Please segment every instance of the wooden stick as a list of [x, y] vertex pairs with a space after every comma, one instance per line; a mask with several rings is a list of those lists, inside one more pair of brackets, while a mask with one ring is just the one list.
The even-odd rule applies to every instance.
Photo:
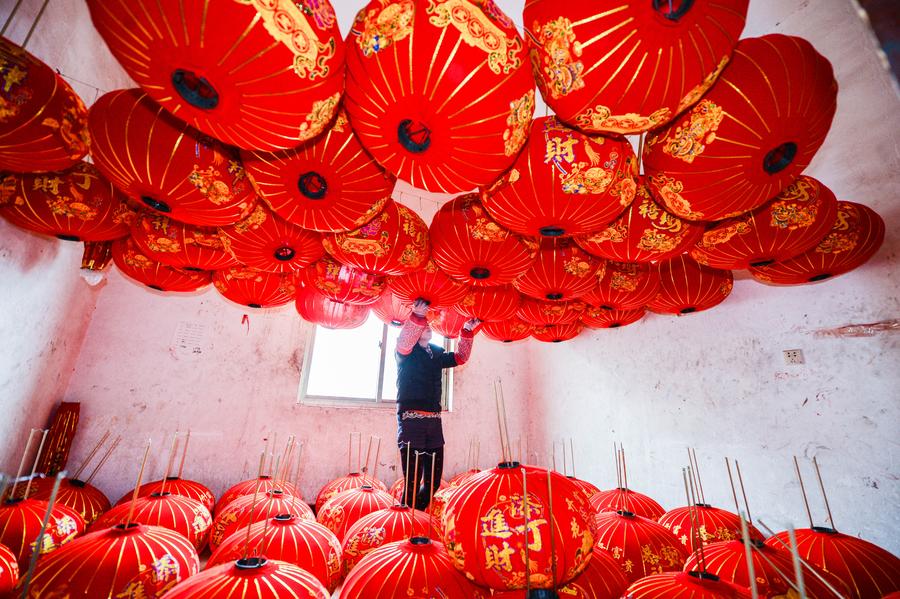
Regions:
[[734, 483], [729, 459], [726, 455], [725, 461], [730, 485], [736, 509], [736, 513], [740, 514], [741, 510], [736, 493], [736, 489]]
[[[435, 489], [435, 477], [434, 479], [435, 469], [436, 451], [431, 452], [431, 473], [429, 493], [429, 499], [428, 506], [430, 509], [434, 497]], [[430, 540], [432, 531], [431, 521], [429, 518], [429, 528], [427, 532], [427, 536]], [[429, 509], [429, 512], [433, 511]]]
[[[758, 599], [759, 595], [755, 573], [755, 570], [750, 541], [748, 525], [743, 513], [739, 511], [741, 530], [745, 553], [748, 570], [748, 577], [750, 581], [751, 599]], [[729, 468], [729, 476], [730, 474], [730, 466]]]
[[[419, 488], [419, 472], [418, 468], [419, 464], [419, 458], [420, 452], [415, 451], [415, 457], [414, 466], [415, 470], [414, 475], [414, 484], [412, 492], [413, 493], [411, 509], [414, 511], [418, 508], [416, 508], [417, 499]], [[415, 529], [413, 529], [413, 533], [415, 533]], [[413, 534], [414, 537], [418, 535]], [[414, 522], [415, 525], [415, 519]]]
[[2, 473], [0, 473], [0, 504], [6, 496], [6, 492], [9, 487], [9, 477]]
[[275, 454], [277, 450], [277, 435], [278, 437], [277, 430], [273, 435], [272, 441], [271, 450], [269, 454], [269, 466], [267, 470], [271, 478], [274, 478], [275, 474], [273, 470], [273, 465], [275, 458]]
[[620, 489], [622, 488], [621, 472], [620, 461], [620, 456], [618, 448], [616, 443], [614, 441], [614, 457], [616, 465], [617, 488]]
[[793, 525], [789, 523], [788, 528], [788, 532], [791, 548], [791, 552], [799, 595], [802, 598], [806, 599], [805, 587], [805, 583], [797, 545], [795, 531]]
[[85, 484], [89, 484], [107, 461], [112, 453], [117, 447], [121, 441], [122, 438], [119, 434], [107, 450], [104, 455], [95, 467], [89, 476], [85, 481]]
[[689, 466], [688, 469], [688, 476], [690, 483], [690, 490], [688, 498], [689, 503], [688, 508], [692, 523], [692, 536], [695, 540], [699, 557], [699, 561], [703, 572], [707, 571], [705, 558], [705, 554], [703, 548], [703, 541], [699, 526], [699, 518], [697, 514], [697, 498], [693, 480], [693, 475]]
[[176, 430], [173, 436], [172, 444], [170, 450], [169, 457], [161, 484], [160, 489], [160, 493], [162, 496], [165, 492], [165, 488], [168, 476], [171, 471], [177, 451], [178, 439], [178, 431]]
[[[832, 592], [834, 596], [843, 599], [844, 595], [836, 589], [818, 572], [816, 568], [812, 566], [798, 554], [797, 557], [801, 564]], [[784, 550], [791, 551], [791, 546], [776, 536], [773, 530], [770, 528], [760, 519], [758, 522], [765, 532], [769, 535], [768, 539], [776, 541]], [[793, 588], [799, 592], [799, 588], [790, 581], [790, 577], [779, 571], [778, 572], [783, 578], [790, 583]], [[767, 560], [774, 567], [770, 560], [761, 552], [760, 556]]]
[[530, 521], [530, 508], [528, 500], [526, 468], [521, 468], [523, 488], [523, 509], [525, 520], [524, 534], [525, 564], [526, 598], [530, 595], [531, 586], [530, 577], [530, 556], [529, 541], [528, 537]]
[[509, 444], [510, 437], [508, 427], [508, 418], [507, 411], [505, 405], [505, 397], [503, 391], [502, 384], [502, 380], [498, 378], [498, 388], [500, 396], [501, 403], [503, 415], [504, 429], [507, 446], [507, 454], [512, 458], [510, 449]]
[[183, 474], [187, 452], [188, 447], [191, 436], [191, 432], [190, 428], [187, 432], [180, 462], [177, 478], [181, 479]]
[[146, 463], [152, 443], [152, 439], [148, 439], [148, 441], [138, 474], [135, 487], [133, 491], [129, 509], [125, 524], [125, 530], [129, 527], [140, 488]]
[[377, 479], [378, 462], [380, 455], [381, 437], [379, 436], [375, 438], [377, 438], [377, 443], [375, 457], [375, 461], [373, 467], [373, 471], [372, 475], [371, 475], [373, 479]]
[[739, 462], [735, 459], [735, 465], [741, 490], [746, 511], [749, 523], [752, 525], [753, 523], [752, 516], [750, 512], [749, 505], [747, 498], [739, 464]]
[[798, 478], [803, 499], [804, 503], [807, 513], [809, 521], [810, 528], [814, 527], [813, 526], [813, 522], [805, 488], [800, 470], [799, 463], [796, 455], [793, 456], [796, 473]]
[[501, 462], [506, 463], [510, 461], [507, 457], [505, 451], [505, 445], [503, 439], [503, 428], [501, 408], [499, 396], [496, 385], [496, 380], [494, 386], [495, 403], [497, 412], [499, 435], [501, 455]]
[[[551, 570], [553, 582], [552, 587], [555, 591], [557, 582], [557, 556], [555, 538], [555, 524], [553, 514], [553, 499], [551, 477], [551, 473], [548, 469], [547, 474], [548, 509], [549, 530], [551, 554]], [[527, 541], [527, 531], [526, 533], [526, 543]]]
[[700, 503], [706, 504], [705, 498], [705, 494], [703, 490], [702, 483], [702, 479], [699, 470], [699, 463], [696, 454], [695, 448], [690, 448], [693, 455], [694, 468], [695, 470], [697, 481], [697, 487], [699, 491], [699, 495]]
[[[266, 452], [268, 448], [268, 439], [267, 441], [266, 447], [260, 456], [259, 466], [254, 489], [253, 499], [251, 504], [250, 519], [252, 521], [256, 506], [263, 473], [265, 466], [266, 456]], [[246, 559], [249, 551], [250, 532], [250, 525], [248, 525], [244, 544], [244, 548], [242, 552], [242, 559]]]
[[[551, 457], [552, 468], [554, 471], [558, 471], [557, 467], [556, 458], [556, 442], [554, 441], [552, 442]], [[565, 459], [565, 453], [564, 455], [564, 461]]]
[[10, 499], [15, 498], [15, 492], [22, 474], [28, 454], [30, 450], [34, 433], [41, 429], [30, 428], [28, 439], [14, 480], [13, 481], [12, 489], [10, 493]]
[[91, 461], [97, 452], [109, 436], [111, 432], [107, 429], [101, 438], [91, 451], [83, 461], [72, 477], [72, 478], [77, 480], [82, 472], [90, 461]]
[[[404, 479], [403, 504], [415, 510], [415, 505], [409, 503], [410, 499], [409, 495], [410, 491], [408, 482], [411, 474], [409, 470], [410, 464], [410, 458], [412, 453], [411, 442], [407, 442], [406, 465], [404, 472]], [[414, 531], [414, 525], [413, 527], [413, 533]]]
[[43, 517], [40, 531], [35, 543], [34, 548], [30, 557], [29, 566], [23, 584], [21, 598], [26, 599], [28, 596], [28, 592], [36, 567], [38, 561], [42, 553], [43, 545], [43, 541], [49, 522], [50, 517], [55, 504], [60, 486], [63, 479], [66, 475], [65, 471], [61, 471], [56, 475], [54, 483], [45, 513]]
[[366, 474], [369, 472], [369, 464], [370, 460], [373, 441], [373, 437], [371, 434], [369, 437], [366, 455], [366, 459], [364, 468], [360, 468], [360, 472]]
[[569, 439], [570, 452], [570, 456], [572, 469], [572, 476], [575, 477], [577, 476], [576, 473], [574, 453], [574, 446], [573, 439], [571, 436]]
[[295, 473], [294, 482], [295, 487], [299, 488], [300, 480], [300, 475], [302, 463], [302, 459], [304, 446], [304, 442], [301, 440], [298, 447], [297, 454], [297, 465]]
[[[264, 448], [264, 455], [268, 455], [269, 446], [270, 438], [272, 434], [270, 430], [268, 435], [264, 439], [265, 443]], [[258, 473], [258, 478], [264, 474], [265, 470], [264, 468]]]
[[836, 530], [826, 491], [820, 471], [820, 468], [817, 462], [817, 458], [814, 455], [813, 462], [821, 492], [823, 497], [828, 517], [828, 520], [833, 530]]
[[50, 429], [43, 429], [41, 440], [37, 451], [35, 457], [25, 492], [25, 498], [28, 498], [35, 474], [48, 433]]
[[347, 473], [353, 473], [352, 464], [352, 452], [353, 432], [350, 432], [349, 436], [348, 449], [348, 462]]

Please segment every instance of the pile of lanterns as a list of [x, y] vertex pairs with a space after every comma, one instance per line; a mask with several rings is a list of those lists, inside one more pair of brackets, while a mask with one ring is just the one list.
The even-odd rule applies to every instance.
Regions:
[[[329, 328], [359, 327], [371, 311], [389, 324], [401, 324], [419, 296], [440, 310], [450, 337], [459, 314], [479, 318], [491, 339], [563, 341], [590, 329], [627, 326], [652, 313], [683, 314], [710, 309], [726, 300], [733, 287], [732, 270], [748, 270], [757, 281], [777, 285], [808, 284], [844, 273], [866, 262], [882, 244], [885, 223], [870, 207], [836, 198], [824, 183], [802, 174], [824, 141], [835, 113], [837, 88], [830, 63], [803, 39], [778, 34], [740, 40], [749, 1], [695, 2], [629, 2], [605, 13], [590, 4], [529, 0], [524, 9], [524, 37], [490, 0], [376, 0], [363, 7], [343, 41], [330, 3], [254, 2], [199, 4], [88, 0], [94, 25], [139, 89], [113, 91], [100, 97], [88, 111], [60, 76], [14, 43], [0, 41], [3, 119], [0, 123], [0, 216], [29, 231], [85, 243], [85, 268], [101, 269], [112, 259], [125, 276], [164, 293], [190, 293], [211, 285], [226, 298], [244, 306], [263, 309], [293, 302], [302, 318]], [[427, 191], [459, 194], [441, 208], [430, 224], [390, 197], [397, 177]], [[536, 86], [554, 115], [533, 119]], [[637, 155], [625, 135], [640, 136]]]

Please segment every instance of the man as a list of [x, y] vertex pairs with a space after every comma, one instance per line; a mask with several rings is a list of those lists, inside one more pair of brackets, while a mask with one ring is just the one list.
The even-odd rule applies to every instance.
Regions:
[[419, 298], [413, 305], [411, 315], [401, 330], [396, 347], [396, 357], [398, 365], [398, 442], [401, 453], [401, 462], [406, 482], [403, 499], [404, 504], [423, 510], [428, 506], [431, 496], [439, 485], [443, 467], [443, 451], [444, 441], [441, 424], [442, 370], [464, 364], [470, 356], [473, 340], [473, 331], [481, 321], [472, 318], [463, 325], [456, 352], [445, 352], [443, 348], [429, 343], [432, 333], [425, 317], [429, 304]]

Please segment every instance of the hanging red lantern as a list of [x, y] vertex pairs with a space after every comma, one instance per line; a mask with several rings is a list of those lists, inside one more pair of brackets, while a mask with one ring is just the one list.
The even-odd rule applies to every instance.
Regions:
[[581, 315], [581, 322], [586, 326], [593, 329], [618, 328], [632, 324], [642, 319], [646, 314], [645, 309], [625, 310], [599, 308], [592, 306], [588, 306]]
[[[78, 513], [82, 518], [87, 526], [91, 525], [100, 515], [110, 509], [111, 505], [109, 499], [97, 488], [78, 479], [64, 478], [60, 484], [56, 498], [56, 503], [68, 507]], [[49, 501], [52, 491], [55, 479], [49, 477], [42, 479], [35, 479], [32, 483], [32, 492], [30, 497], [37, 500]]]
[[529, 337], [535, 325], [526, 322], [517, 317], [514, 317], [506, 320], [493, 322], [486, 322], [481, 325], [481, 330], [486, 337], [505, 343], [523, 340]]
[[662, 597], [677, 599], [749, 599], [751, 594], [748, 588], [720, 580], [717, 576], [706, 573], [696, 572], [666, 572], [645, 577], [635, 582], [628, 587], [623, 596], [636, 599], [652, 599]]
[[0, 104], [3, 114], [0, 124], [0, 171], [27, 172], [42, 172], [66, 169], [76, 164], [89, 151], [90, 139], [86, 126], [87, 111], [82, 101], [67, 82], [51, 68], [21, 47], [4, 37], [0, 37], [0, 72], [5, 83], [0, 88]]
[[329, 329], [352, 329], [361, 326], [369, 316], [369, 307], [334, 301], [312, 288], [305, 288], [301, 286], [297, 290], [295, 301], [295, 306], [298, 313], [304, 320]]
[[837, 200], [829, 189], [811, 177], [801, 176], [777, 196], [759, 208], [749, 213], [716, 223], [708, 228], [689, 254], [698, 262], [714, 268], [727, 269], [743, 269], [762, 266], [792, 258], [812, 248], [823, 239], [835, 222], [837, 215]]
[[550, 238], [585, 234], [603, 228], [632, 203], [636, 188], [637, 161], [630, 143], [623, 138], [590, 137], [561, 123], [554, 117], [540, 117], [533, 120], [529, 140], [513, 167], [495, 184], [485, 190], [483, 202], [490, 215], [506, 228], [522, 235]]
[[[215, 497], [211, 490], [201, 483], [169, 475], [165, 480], [158, 480], [142, 484], [138, 489], [138, 497], [145, 497], [157, 493], [167, 492], [173, 495], [178, 495], [199, 501], [211, 514], [214, 510], [215, 504]], [[133, 490], [127, 493], [117, 501], [116, 506], [128, 503], [133, 499]]]
[[584, 295], [581, 299], [592, 306], [608, 310], [639, 310], [657, 295], [660, 284], [659, 273], [656, 268], [646, 264], [617, 262], [609, 261], [604, 275], [596, 288]]
[[376, 549], [392, 542], [402, 541], [416, 536], [416, 531], [420, 534], [429, 534], [432, 529], [431, 516], [424, 512], [402, 505], [394, 505], [372, 512], [356, 521], [345, 533], [342, 544], [343, 565], [345, 574], [351, 572], [364, 557]]
[[246, 547], [252, 548], [251, 554], [257, 554], [269, 560], [283, 561], [302, 568], [314, 576], [330, 593], [334, 592], [342, 577], [341, 544], [334, 534], [326, 527], [316, 522], [300, 518], [292, 514], [279, 514], [269, 519], [251, 524], [248, 529], [235, 531], [222, 542], [206, 563], [207, 568], [234, 562], [244, 556]]
[[200, 569], [199, 558], [192, 544], [182, 535], [165, 528], [132, 523], [127, 526], [119, 525], [82, 536], [39, 561], [27, 595], [27, 599], [37, 599], [54, 596], [73, 597], [145, 597], [149, 599], [158, 599], [179, 582], [198, 573]]
[[241, 263], [249, 267], [268, 272], [281, 273], [296, 271], [311, 264], [320, 258], [324, 252], [319, 233], [304, 229], [281, 219], [261, 205], [257, 205], [253, 212], [245, 219], [231, 226], [219, 229], [226, 249]]
[[212, 518], [208, 509], [197, 500], [167, 492], [156, 492], [115, 507], [103, 514], [92, 526], [92, 532], [128, 522], [135, 522], [150, 526], [160, 526], [178, 533], [187, 538], [198, 552], [205, 547], [212, 523]]
[[576, 322], [581, 316], [586, 306], [583, 302], [578, 301], [564, 302], [554, 302], [540, 301], [530, 298], [523, 298], [516, 315], [519, 319], [535, 326], [546, 326], [558, 324], [571, 324]]
[[391, 195], [395, 181], [380, 168], [365, 151], [352, 131], [344, 113], [340, 111], [326, 133], [297, 147], [276, 153], [242, 152], [242, 160], [260, 195], [278, 216], [301, 227], [322, 232], [334, 232], [352, 230], [362, 226], [382, 210]]
[[512, 21], [492, 3], [465, 3], [443, 0], [428, 5], [422, 0], [371, 1], [359, 12], [348, 36], [345, 109], [362, 144], [384, 168], [414, 186], [434, 192], [459, 193], [492, 183], [514, 160], [526, 139], [534, 107], [533, 81], [529, 72], [524, 45]]
[[[535, 589], [553, 588], [564, 585], [582, 572], [587, 565], [594, 542], [594, 517], [588, 501], [579, 488], [559, 473], [508, 461], [473, 477], [455, 491], [445, 508], [442, 518], [443, 534], [447, 549], [457, 568], [464, 571], [474, 583], [497, 590], [516, 590], [529, 586]], [[523, 488], [527, 484], [527, 501]]]
[[[446, 339], [456, 339], [461, 335], [462, 327], [469, 318], [450, 308], [445, 309], [430, 310], [426, 316], [427, 321], [432, 330]], [[476, 333], [480, 329], [474, 329]]]
[[112, 250], [114, 262], [120, 271], [129, 278], [154, 290], [165, 292], [193, 292], [201, 289], [210, 284], [212, 273], [206, 271], [196, 272], [173, 268], [154, 261], [145, 256], [130, 237], [114, 241]]
[[14, 589], [19, 577], [19, 569], [17, 560], [15, 554], [4, 545], [0, 544], [0, 593], [9, 593]]
[[179, 584], [166, 594], [166, 599], [244, 599], [250, 597], [261, 599], [277, 599], [288, 596], [294, 599], [329, 599], [331, 595], [325, 587], [310, 573], [298, 566], [281, 561], [257, 557], [241, 558], [234, 562], [215, 566]]
[[503, 321], [513, 318], [521, 302], [521, 297], [516, 289], [508, 285], [501, 286], [469, 288], [467, 293], [453, 308], [461, 314], [471, 318], [477, 318], [483, 322]]
[[544, 239], [542, 243], [536, 259], [529, 269], [515, 280], [513, 284], [522, 294], [541, 300], [562, 301], [576, 299], [594, 289], [604, 274], [606, 262], [587, 253], [568, 239]]
[[665, 513], [665, 509], [657, 502], [650, 497], [627, 488], [616, 488], [595, 494], [590, 499], [592, 509], [599, 514], [610, 512], [626, 511], [641, 517], [656, 521]]
[[799, 176], [808, 165], [826, 137], [836, 109], [837, 86], [831, 65], [808, 41], [797, 37], [772, 34], [740, 41], [729, 64], [722, 73], [717, 84], [691, 109], [649, 137], [644, 149], [644, 165], [653, 195], [677, 216], [692, 220], [721, 220], [755, 209], [777, 195]]
[[325, 253], [321, 258], [309, 266], [297, 272], [297, 277], [302, 280], [304, 286], [315, 289], [333, 301], [361, 305], [371, 305], [377, 302], [386, 288], [386, 282], [384, 277], [371, 274], [354, 267], [342, 264], [329, 255]]
[[554, 325], [536, 326], [532, 331], [531, 336], [535, 339], [539, 341], [551, 343], [558, 343], [570, 340], [578, 336], [584, 330], [584, 325], [579, 321], [574, 323]]
[[412, 309], [411, 305], [399, 299], [388, 289], [381, 295], [376, 303], [371, 306], [371, 312], [377, 316], [381, 321], [389, 325], [397, 327], [402, 326], [410, 316]]
[[113, 54], [131, 77], [167, 110], [208, 135], [239, 147], [269, 150], [291, 148], [319, 134], [335, 114], [341, 95], [344, 77], [344, 46], [330, 2], [320, 0], [307, 7], [289, 1], [188, 4], [173, 0], [132, 2], [128, 0], [89, 0], [92, 21]]
[[727, 0], [721, 3], [665, 2], [627, 3], [612, 11], [587, 3], [560, 4], [551, 0], [530, 0], [526, 4], [523, 16], [535, 79], [545, 100], [562, 121], [590, 133], [636, 134], [663, 125], [699, 99], [713, 84], [728, 61], [744, 27], [749, 0]]
[[90, 109], [89, 126], [92, 140], [91, 155], [98, 170], [129, 197], [151, 209], [181, 222], [203, 226], [220, 226], [234, 223], [248, 214], [255, 204], [254, 192], [234, 149], [200, 133], [166, 112], [139, 89], [112, 91], [100, 97]]
[[432, 260], [428, 260], [421, 269], [410, 273], [391, 278], [389, 284], [391, 292], [400, 300], [411, 304], [418, 299], [424, 299], [432, 309], [439, 309], [448, 308], [458, 303], [465, 297], [468, 290], [466, 286], [453, 280], [438, 267]]
[[[30, 498], [28, 499], [7, 499], [0, 504], [0, 543], [10, 549], [16, 556], [21, 572], [26, 572], [34, 549], [35, 542], [41, 530], [43, 519], [49, 505], [47, 501]], [[54, 504], [51, 511], [40, 552], [43, 555], [51, 552], [83, 533], [85, 529], [85, 522], [76, 511], [62, 504]]]
[[237, 260], [225, 250], [217, 229], [186, 225], [155, 213], [143, 212], [137, 215], [131, 227], [131, 236], [138, 249], [150, 259], [172, 267], [191, 271], [218, 270], [238, 266]]
[[[566, 599], [620, 599], [623, 595], [628, 582], [619, 565], [612, 557], [605, 552], [595, 548], [592, 552], [590, 561], [584, 571], [569, 583], [557, 590], [557, 595]], [[524, 590], [494, 593], [493, 599], [529, 599]]]
[[[840, 533], [831, 528], [821, 527], [814, 527], [810, 529], [799, 529], [795, 531], [797, 552], [801, 558], [818, 568], [834, 575], [850, 589], [852, 599], [866, 599], [870, 597], [881, 597], [891, 592], [900, 591], [900, 559], [884, 549], [866, 540]], [[791, 545], [787, 531], [778, 533], [766, 541], [767, 545], [776, 548]]]
[[387, 508], [394, 504], [394, 498], [386, 491], [366, 485], [344, 491], [329, 499], [316, 514], [316, 520], [331, 530], [343, 542], [348, 529], [361, 518], [373, 512]]
[[382, 212], [362, 227], [352, 231], [324, 235], [323, 242], [326, 250], [339, 261], [371, 273], [386, 275], [399, 275], [412, 272], [420, 268], [429, 257], [428, 229], [425, 223], [415, 212], [395, 201], [389, 201]]
[[289, 494], [279, 489], [275, 489], [261, 493], [238, 497], [216, 512], [209, 538], [209, 547], [214, 552], [224, 540], [235, 531], [246, 528], [250, 524], [266, 520], [270, 514], [293, 514], [301, 518], [311, 520], [315, 519], [312, 509], [300, 498]]
[[281, 306], [290, 303], [295, 297], [296, 289], [293, 279], [294, 275], [286, 273], [270, 273], [242, 266], [238, 266], [224, 270], [220, 270], [213, 273], [213, 283], [217, 291], [224, 297], [240, 305], [255, 308], [265, 308]]
[[315, 509], [316, 513], [320, 512], [325, 503], [333, 497], [344, 491], [358, 488], [364, 486], [369, 486], [382, 491], [387, 491], [386, 485], [376, 478], [356, 472], [333, 480], [324, 485], [320, 490], [317, 496], [315, 504]]
[[101, 242], [84, 242], [84, 247], [81, 266], [83, 276], [91, 272], [103, 278], [102, 271], [106, 270], [112, 260], [112, 241], [103, 241]]
[[667, 211], [653, 199], [646, 184], [646, 178], [639, 177], [635, 199], [622, 215], [601, 230], [575, 237], [575, 241], [584, 250], [596, 256], [622, 262], [636, 263], [658, 262], [684, 253], [700, 238], [704, 229], [703, 224], [690, 222], [679, 218]]
[[129, 222], [133, 217], [133, 212], [125, 203], [125, 197], [103, 178], [93, 165], [82, 161], [66, 171], [37, 174], [7, 174], [0, 182], [0, 215], [16, 226], [37, 233], [73, 241], [105, 241], [127, 236], [129, 232]]
[[[716, 542], [737, 540], [742, 538], [741, 525], [741, 518], [737, 514], [706, 504], [698, 503], [691, 507], [679, 507], [668, 511], [659, 518], [657, 522], [670, 530], [691, 553], [698, 549], [697, 542], [698, 536], [703, 546]], [[751, 539], [763, 539], [764, 537], [752, 524], [748, 524], [748, 530]]]
[[382, 599], [406, 599], [410, 597], [439, 597], [447, 599], [488, 599], [490, 592], [475, 586], [455, 567], [443, 544], [425, 537], [414, 537], [409, 539], [389, 543], [376, 549], [364, 557], [348, 575], [341, 590], [341, 598], [346, 599], [369, 599], [375, 597]]
[[644, 577], [664, 572], [676, 572], [680, 570], [689, 553], [673, 534], [663, 526], [651, 520], [626, 511], [600, 513], [596, 517], [596, 547], [610, 554], [619, 564], [630, 584]]
[[687, 314], [711, 309], [725, 300], [731, 293], [733, 286], [733, 276], [731, 271], [715, 269], [699, 264], [686, 254], [666, 261], [659, 265], [660, 281], [660, 288], [657, 296], [647, 303], [647, 307], [654, 312], [664, 314]]
[[433, 260], [454, 279], [473, 286], [490, 286], [510, 283], [530, 266], [535, 257], [538, 245], [530, 239], [512, 233], [495, 222], [487, 212], [479, 199], [479, 194], [462, 195], [444, 204], [434, 216], [429, 231]]
[[783, 261], [761, 266], [751, 266], [750, 273], [757, 281], [779, 285], [799, 284], [822, 281], [848, 272], [862, 265], [876, 253], [883, 243], [885, 232], [885, 225], [883, 220], [876, 212], [864, 205], [851, 202], [840, 201], [837, 208], [837, 218], [829, 233], [813, 248], [800, 255]]
[[267, 475], [261, 475], [259, 477], [239, 482], [227, 489], [221, 496], [215, 506], [213, 512], [216, 516], [227, 506], [233, 501], [243, 496], [266, 493], [276, 489], [280, 490], [294, 497], [303, 498], [300, 490], [293, 484], [287, 481], [273, 478]]

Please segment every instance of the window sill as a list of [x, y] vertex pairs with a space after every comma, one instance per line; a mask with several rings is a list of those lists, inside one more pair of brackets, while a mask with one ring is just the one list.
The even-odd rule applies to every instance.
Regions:
[[396, 412], [397, 406], [395, 402], [389, 402], [385, 401], [379, 402], [372, 400], [369, 401], [351, 398], [339, 398], [315, 396], [310, 396], [298, 400], [297, 404], [303, 406], [325, 408], [356, 408], [382, 410]]

